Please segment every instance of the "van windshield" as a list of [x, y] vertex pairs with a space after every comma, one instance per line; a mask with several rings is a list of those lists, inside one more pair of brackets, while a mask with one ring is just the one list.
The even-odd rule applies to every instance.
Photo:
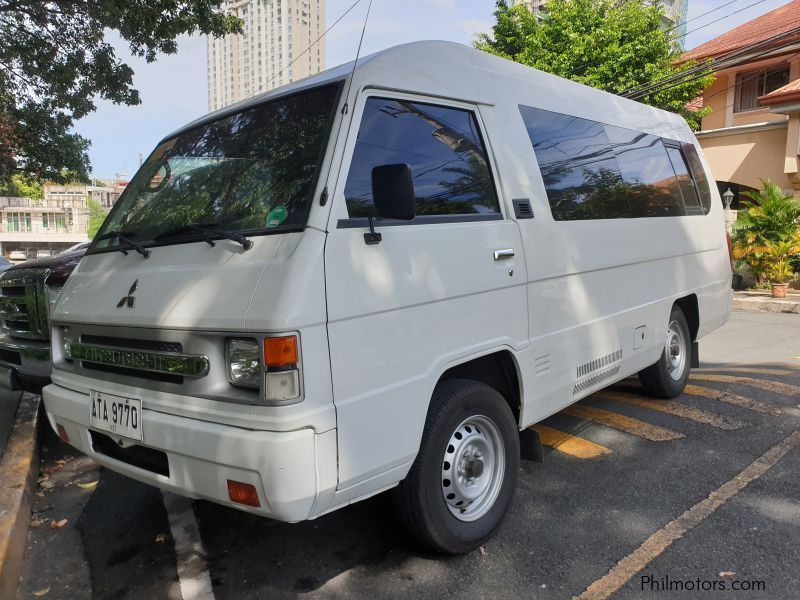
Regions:
[[161, 143], [141, 167], [100, 228], [89, 252], [125, 248], [126, 239], [140, 245], [162, 245], [213, 237], [215, 231], [253, 235], [302, 230], [305, 226], [320, 165], [331, 127], [339, 85], [330, 84], [276, 99], [195, 127]]

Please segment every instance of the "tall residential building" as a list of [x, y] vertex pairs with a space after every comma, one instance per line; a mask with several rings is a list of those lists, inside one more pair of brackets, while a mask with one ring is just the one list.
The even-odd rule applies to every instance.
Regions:
[[[689, 0], [661, 0], [661, 4], [664, 6], [665, 14], [663, 26], [668, 29], [681, 45], [683, 45], [683, 37], [686, 32], [686, 22], [688, 11], [688, 4]], [[538, 16], [545, 16], [547, 12], [547, 4], [548, 0], [514, 0], [514, 4], [523, 4], [527, 6], [532, 13]]]
[[208, 86], [208, 104], [210, 112], [281, 85], [324, 71], [325, 57], [325, 42], [323, 38], [305, 53], [311, 44], [321, 36], [325, 28], [325, 0], [224, 0], [220, 9], [243, 20], [243, 33], [216, 39], [209, 36], [207, 46]]

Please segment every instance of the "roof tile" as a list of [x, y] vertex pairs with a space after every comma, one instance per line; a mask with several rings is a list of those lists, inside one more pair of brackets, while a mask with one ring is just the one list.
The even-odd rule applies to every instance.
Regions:
[[681, 61], [695, 60], [699, 61], [720, 56], [764, 41], [772, 37], [783, 34], [800, 27], [800, 0], [792, 0], [791, 2], [727, 32], [683, 54]]

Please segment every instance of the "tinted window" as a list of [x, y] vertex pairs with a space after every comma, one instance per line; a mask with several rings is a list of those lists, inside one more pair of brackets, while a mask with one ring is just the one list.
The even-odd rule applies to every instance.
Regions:
[[686, 214], [677, 179], [663, 142], [660, 137], [618, 127], [606, 126], [606, 130], [618, 162], [627, 193], [630, 217], [682, 216]]
[[620, 218], [628, 216], [629, 212], [628, 204], [619, 167], [607, 135], [602, 124], [578, 118], [527, 107], [520, 107], [539, 164], [553, 214], [557, 220]]
[[499, 210], [485, 150], [474, 115], [469, 111], [414, 102], [369, 97], [366, 104], [345, 188], [345, 196], [350, 217], [363, 217], [374, 214], [371, 187], [371, 175], [373, 167], [390, 164], [405, 163], [410, 166], [414, 182], [417, 215], [465, 215], [498, 214]]
[[679, 188], [685, 208], [686, 214], [704, 214], [705, 212], [701, 204], [692, 178], [690, 174], [683, 154], [679, 148], [669, 146], [667, 149], [671, 162], [676, 174]]
[[205, 235], [196, 228], [245, 231], [251, 234], [300, 229], [305, 226], [320, 162], [327, 141], [339, 89], [339, 85], [326, 85], [288, 96], [280, 97], [188, 130], [162, 143], [141, 167], [105, 221], [96, 238], [95, 248], [108, 248], [119, 244], [118, 238], [100, 239], [111, 232], [119, 232], [139, 243], [170, 242]]
[[682, 145], [682, 149], [691, 174], [693, 176], [700, 199], [702, 205], [706, 214], [711, 210], [711, 192], [706, 174], [701, 162], [696, 147], [692, 144], [687, 143]]
[[[537, 158], [553, 215], [556, 220], [572, 220], [678, 216], [704, 213], [699, 209], [693, 181], [684, 158], [674, 164], [663, 139], [653, 135], [549, 111], [521, 106], [520, 110]], [[695, 148], [689, 144], [694, 157], [700, 163]], [[694, 171], [690, 159], [688, 165]]]

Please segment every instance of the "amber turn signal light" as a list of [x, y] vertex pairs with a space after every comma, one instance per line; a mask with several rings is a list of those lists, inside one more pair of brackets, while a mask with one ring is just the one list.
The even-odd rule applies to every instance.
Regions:
[[260, 507], [260, 502], [256, 488], [251, 484], [227, 480], [227, 484], [230, 500], [233, 502], [254, 507]]
[[288, 336], [284, 337], [264, 338], [264, 358], [266, 367], [283, 367], [296, 365], [298, 361], [297, 352], [297, 340], [295, 336]]
[[64, 427], [60, 424], [56, 424], [57, 432], [58, 435], [61, 440], [67, 443], [69, 443], [69, 438]]

